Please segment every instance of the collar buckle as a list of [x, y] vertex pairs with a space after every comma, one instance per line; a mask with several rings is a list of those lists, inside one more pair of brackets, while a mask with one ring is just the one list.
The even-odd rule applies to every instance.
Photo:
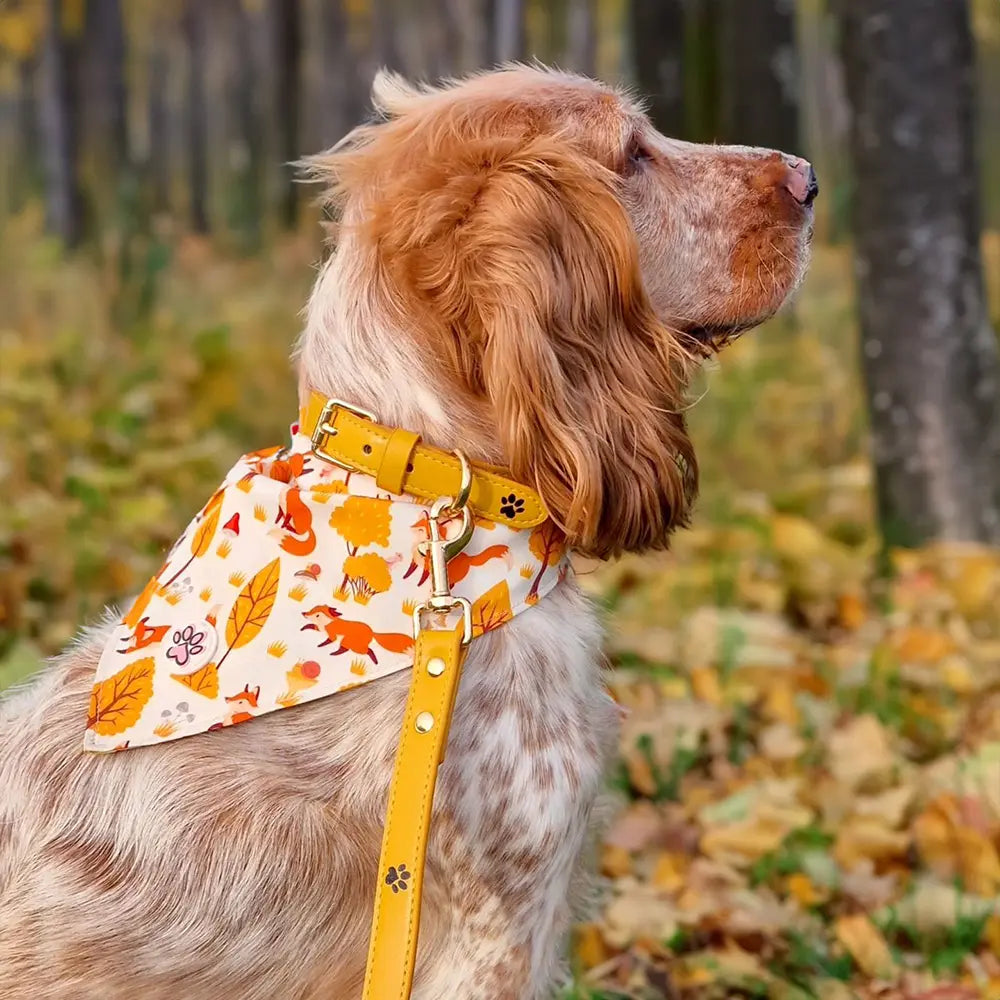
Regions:
[[315, 428], [311, 436], [312, 450], [321, 459], [349, 471], [353, 471], [353, 466], [334, 457], [324, 450], [322, 446], [328, 438], [333, 437], [338, 433], [334, 420], [335, 412], [339, 409], [346, 410], [365, 420], [375, 423], [378, 418], [374, 413], [356, 405], [338, 399], [330, 398], [326, 403], [320, 415]]

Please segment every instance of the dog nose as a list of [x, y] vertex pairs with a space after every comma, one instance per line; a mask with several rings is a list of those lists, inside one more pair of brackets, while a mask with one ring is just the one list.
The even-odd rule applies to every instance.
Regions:
[[788, 170], [785, 187], [798, 202], [805, 206], [811, 205], [819, 193], [819, 186], [814, 169], [808, 160], [796, 157], [788, 160]]

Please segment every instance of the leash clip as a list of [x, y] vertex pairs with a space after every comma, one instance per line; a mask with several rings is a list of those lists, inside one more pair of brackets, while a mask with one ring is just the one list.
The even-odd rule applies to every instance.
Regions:
[[[464, 549], [471, 539], [474, 527], [473, 517], [468, 504], [472, 483], [471, 466], [463, 453], [455, 451], [461, 464], [462, 478], [458, 494], [455, 498], [439, 497], [428, 512], [429, 538], [418, 546], [420, 553], [429, 558], [432, 595], [413, 611], [414, 637], [425, 627], [446, 628], [442, 618], [450, 611], [461, 610], [464, 627], [462, 645], [467, 645], [472, 639], [472, 622], [471, 603], [466, 599], [452, 595], [448, 578], [447, 562]], [[447, 523], [457, 516], [461, 516], [461, 529], [455, 538], [447, 538]], [[440, 616], [434, 626], [425, 626], [425, 617], [432, 614]]]

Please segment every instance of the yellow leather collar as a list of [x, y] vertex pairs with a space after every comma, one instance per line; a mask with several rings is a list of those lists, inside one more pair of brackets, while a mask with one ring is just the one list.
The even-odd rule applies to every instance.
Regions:
[[[374, 477], [380, 487], [394, 494], [406, 493], [425, 501], [432, 501], [443, 496], [456, 496], [461, 482], [461, 463], [455, 455], [422, 443], [415, 433], [381, 425], [368, 413], [347, 403], [329, 399], [313, 389], [300, 413], [300, 432], [311, 437], [316, 454], [337, 464]], [[533, 528], [545, 521], [548, 514], [537, 492], [503, 475], [501, 471], [474, 464], [469, 505], [476, 515], [495, 522], [521, 528]]]

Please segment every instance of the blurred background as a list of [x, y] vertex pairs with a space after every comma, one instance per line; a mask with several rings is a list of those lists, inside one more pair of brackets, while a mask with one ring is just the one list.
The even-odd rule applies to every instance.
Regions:
[[323, 243], [314, 191], [295, 182], [290, 160], [330, 145], [367, 114], [369, 82], [380, 65], [429, 81], [515, 59], [535, 59], [635, 87], [664, 133], [690, 139], [771, 146], [810, 157], [820, 178], [813, 268], [793, 306], [710, 364], [693, 388], [690, 420], [704, 474], [696, 520], [668, 554], [581, 569], [581, 583], [609, 613], [610, 689], [627, 711], [614, 785], [620, 812], [601, 846], [604, 908], [574, 935], [575, 997], [925, 998], [929, 1000], [1000, 1000], [1000, 360], [1000, 4], [992, 0], [161, 0], [3, 0], [0, 20], [0, 688], [26, 677], [104, 606], [137, 591], [238, 453], [283, 440], [295, 407], [288, 356]]

